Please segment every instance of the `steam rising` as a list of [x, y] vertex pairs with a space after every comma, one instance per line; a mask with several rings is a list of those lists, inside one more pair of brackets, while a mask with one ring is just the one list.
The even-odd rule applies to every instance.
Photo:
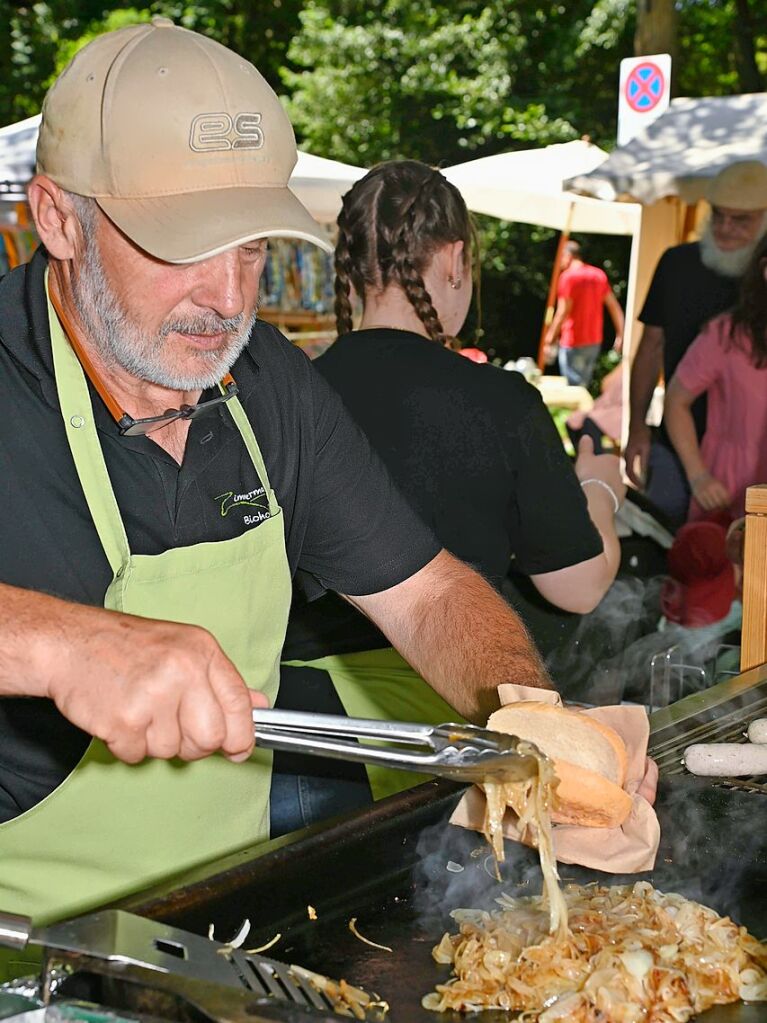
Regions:
[[546, 666], [565, 700], [601, 705], [615, 704], [625, 700], [650, 705], [650, 682], [654, 670], [656, 685], [653, 704], [658, 707], [713, 684], [719, 671], [730, 669], [737, 672], [737, 658], [726, 654], [715, 664], [720, 647], [737, 624], [739, 605], [722, 621], [700, 628], [687, 628], [669, 623], [659, 632], [661, 575], [648, 579], [628, 577], [618, 579], [595, 610], [581, 619], [573, 637], [550, 655]]

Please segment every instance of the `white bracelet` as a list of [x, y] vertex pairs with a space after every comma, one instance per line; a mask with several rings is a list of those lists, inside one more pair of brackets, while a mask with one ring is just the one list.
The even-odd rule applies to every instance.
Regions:
[[620, 508], [620, 503], [616, 494], [612, 487], [604, 480], [597, 478], [588, 478], [580, 482], [580, 486], [584, 487], [588, 484], [596, 483], [607, 491], [611, 495], [614, 505], [614, 513], [617, 514]]

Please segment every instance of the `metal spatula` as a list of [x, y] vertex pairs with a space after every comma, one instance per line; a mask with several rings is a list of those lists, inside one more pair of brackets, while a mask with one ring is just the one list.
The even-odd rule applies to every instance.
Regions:
[[[0, 912], [0, 946], [21, 950], [30, 945], [43, 947], [46, 957], [74, 968], [95, 968], [113, 977], [123, 977], [135, 984], [149, 977], [148, 988], [154, 982], [182, 997], [187, 993], [191, 1001], [209, 1010], [211, 1018], [219, 1017], [223, 1005], [227, 1019], [265, 1017], [226, 999], [225, 989], [237, 989], [258, 1007], [266, 1004], [264, 999], [287, 1002], [335, 1019], [339, 1006], [331, 991], [341, 985], [300, 968], [289, 965], [119, 910], [107, 910], [45, 927], [33, 927], [30, 918]], [[367, 1011], [368, 996], [359, 991], [360, 998], [356, 1019], [380, 1019], [380, 1013]]]
[[268, 749], [296, 752], [430, 774], [456, 781], [479, 782], [486, 778], [498, 778], [508, 781], [524, 780], [538, 774], [538, 760], [531, 753], [519, 753], [517, 737], [466, 724], [428, 725], [269, 709], [253, 709], [253, 717], [257, 746]]

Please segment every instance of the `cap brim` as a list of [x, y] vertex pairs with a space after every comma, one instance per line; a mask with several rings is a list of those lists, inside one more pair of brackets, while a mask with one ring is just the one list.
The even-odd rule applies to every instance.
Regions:
[[178, 264], [198, 262], [234, 247], [260, 238], [281, 237], [301, 239], [315, 244], [327, 252], [332, 252], [332, 246], [316, 221], [287, 187], [240, 187], [150, 198], [122, 199], [95, 196], [99, 206], [126, 236], [151, 255], [163, 261]]

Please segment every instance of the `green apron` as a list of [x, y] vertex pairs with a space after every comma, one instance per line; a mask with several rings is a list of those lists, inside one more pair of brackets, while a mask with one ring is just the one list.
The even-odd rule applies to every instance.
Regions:
[[[348, 715], [379, 720], [413, 721], [430, 724], [449, 722], [464, 722], [463, 718], [423, 680], [393, 647], [342, 655], [333, 655], [309, 661], [287, 661], [289, 665], [308, 667], [327, 671]], [[369, 766], [367, 772], [373, 796], [376, 800], [421, 783], [428, 779], [424, 775], [398, 770]]]
[[[0, 826], [0, 909], [32, 915], [37, 924], [77, 914], [141, 889], [170, 876], [268, 838], [268, 800], [272, 754], [257, 750], [247, 763], [235, 765], [219, 754], [194, 763], [150, 759], [133, 766], [116, 761], [101, 742], [93, 739], [79, 764], [58, 788], [34, 808]], [[270, 487], [261, 453], [246, 415], [235, 397], [227, 404], [267, 494], [270, 518], [235, 539], [169, 550], [155, 557], [131, 554], [98, 439], [87, 384], [80, 365], [50, 305], [49, 314], [56, 381], [67, 437], [88, 507], [114, 576], [103, 601], [106, 608], [141, 616], [199, 625], [211, 631], [250, 687], [262, 690], [273, 703], [278, 687], [279, 658], [292, 594], [281, 510]]]

